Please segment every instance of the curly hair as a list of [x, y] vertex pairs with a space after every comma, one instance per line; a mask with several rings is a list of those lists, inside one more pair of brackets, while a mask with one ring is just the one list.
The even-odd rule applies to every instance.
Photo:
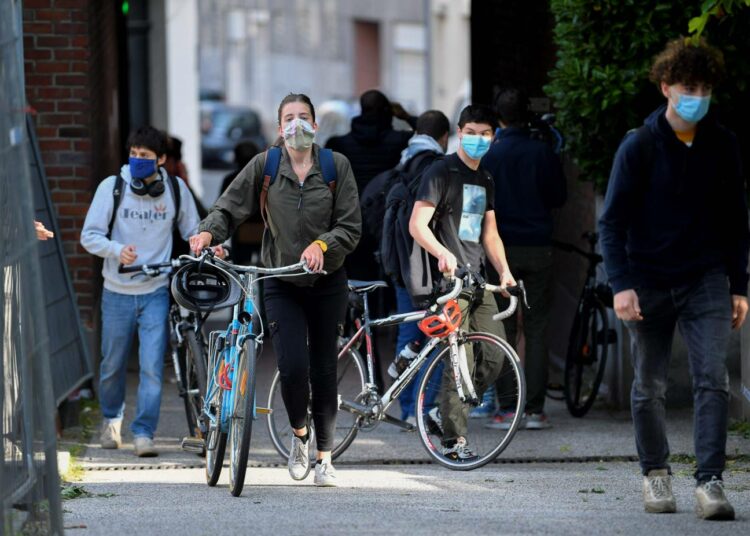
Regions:
[[651, 81], [658, 85], [662, 82], [671, 85], [680, 83], [688, 85], [702, 83], [713, 87], [719, 84], [725, 76], [725, 66], [723, 54], [720, 50], [710, 45], [702, 37], [696, 45], [688, 38], [680, 37], [669, 42], [664, 50], [656, 56], [651, 68], [649, 77]]

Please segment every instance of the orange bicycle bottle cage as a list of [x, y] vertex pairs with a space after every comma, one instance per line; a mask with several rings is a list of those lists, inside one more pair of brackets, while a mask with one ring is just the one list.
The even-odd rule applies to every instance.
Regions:
[[419, 329], [427, 336], [433, 338], [444, 338], [455, 331], [460, 327], [462, 319], [462, 314], [458, 303], [454, 300], [450, 300], [443, 306], [442, 313], [429, 316], [420, 321], [418, 325]]

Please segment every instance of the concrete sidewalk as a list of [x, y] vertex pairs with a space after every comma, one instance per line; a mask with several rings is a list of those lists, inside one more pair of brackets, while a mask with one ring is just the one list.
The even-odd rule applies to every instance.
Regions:
[[[553, 428], [541, 431], [519, 431], [508, 448], [501, 455], [498, 461], [545, 461], [636, 460], [636, 454], [630, 413], [594, 408], [585, 418], [579, 419], [569, 416], [563, 402], [548, 400], [547, 409]], [[85, 469], [93, 470], [114, 467], [151, 466], [197, 467], [203, 460], [180, 449], [180, 441], [187, 431], [183, 405], [173, 381], [172, 368], [166, 369], [159, 429], [155, 439], [161, 455], [156, 458], [136, 458], [132, 452], [132, 436], [127, 428], [134, 412], [137, 375], [129, 373], [125, 422], [123, 433], [124, 448], [116, 451], [101, 450], [96, 442], [88, 445], [87, 453], [81, 460]], [[339, 459], [338, 464], [425, 463], [430, 460], [415, 433], [403, 432], [393, 426], [382, 424], [372, 431], [360, 432], [354, 443]], [[689, 455], [693, 454], [692, 410], [674, 410], [668, 412], [670, 445], [672, 454]], [[265, 416], [254, 423], [249, 462], [258, 465], [273, 465], [285, 463], [275, 451], [269, 437]], [[269, 351], [259, 361], [259, 405], [265, 405], [274, 367], [273, 356]], [[750, 440], [730, 434], [727, 449], [729, 456], [750, 455]], [[389, 412], [394, 415], [399, 415], [398, 403]], [[91, 441], [98, 441], [98, 433]]]
[[[131, 436], [126, 430], [123, 450], [102, 450], [92, 443], [81, 460], [85, 470], [81, 485], [90, 495], [63, 503], [68, 534], [117, 535], [312, 534], [338, 535], [361, 534], [593, 534], [722, 534], [750, 534], [750, 440], [730, 435], [728, 453], [738, 459], [731, 461], [725, 476], [727, 492], [737, 511], [737, 521], [729, 523], [697, 521], [693, 512], [693, 482], [690, 460], [673, 464], [675, 493], [679, 511], [673, 515], [644, 514], [641, 500], [641, 477], [636, 458], [629, 414], [596, 409], [584, 419], [569, 418], [562, 403], [550, 401], [548, 408], [554, 428], [544, 431], [520, 431], [496, 463], [471, 472], [453, 472], [431, 463], [416, 435], [384, 424], [360, 436], [336, 464], [339, 472], [339, 489], [315, 489], [311, 476], [303, 483], [293, 482], [269, 439], [264, 419], [254, 425], [250, 464], [242, 497], [230, 497], [226, 467], [216, 488], [206, 487], [202, 458], [181, 451], [179, 443], [186, 430], [184, 411], [174, 383], [165, 384], [157, 446], [162, 454], [156, 458], [137, 459], [132, 453]], [[689, 455], [693, 452], [690, 411], [669, 412], [672, 453]], [[259, 374], [260, 400], [265, 400], [274, 362], [264, 355]], [[133, 416], [136, 375], [129, 376], [127, 423]]]

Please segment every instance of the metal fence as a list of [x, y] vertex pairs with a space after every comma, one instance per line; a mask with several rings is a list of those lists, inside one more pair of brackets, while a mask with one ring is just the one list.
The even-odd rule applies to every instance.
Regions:
[[62, 522], [56, 455], [56, 441], [45, 315], [37, 247], [33, 224], [34, 213], [30, 186], [28, 144], [26, 131], [22, 49], [22, 0], [0, 0], [0, 286], [3, 290], [0, 305], [0, 325], [2, 332], [0, 351], [0, 443], [3, 457], [0, 466], [0, 534], [62, 534]]

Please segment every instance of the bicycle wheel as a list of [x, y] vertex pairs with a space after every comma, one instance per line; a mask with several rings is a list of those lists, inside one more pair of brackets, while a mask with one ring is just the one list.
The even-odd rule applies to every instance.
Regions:
[[[273, 445], [284, 460], [288, 459], [292, 433], [287, 412], [281, 395], [280, 374], [277, 370], [269, 390], [268, 407], [272, 410], [268, 415], [268, 427]], [[361, 358], [356, 350], [350, 349], [347, 353], [339, 357], [337, 368], [337, 392], [342, 399], [353, 400], [365, 389], [365, 367]], [[358, 431], [356, 416], [346, 411], [339, 411], [337, 415], [332, 454], [332, 459], [339, 457], [349, 446], [355, 438]], [[315, 458], [315, 448], [309, 448], [311, 460]]]
[[[463, 335], [458, 344], [471, 345], [476, 365], [489, 356], [498, 356], [493, 360], [501, 363], [489, 372], [489, 380], [495, 382], [498, 407], [514, 414], [511, 422], [496, 426], [491, 419], [468, 419], [468, 414], [472, 406], [458, 399], [451, 369], [450, 349], [448, 345], [443, 345], [437, 354], [428, 362], [417, 391], [416, 414], [419, 437], [430, 456], [438, 463], [453, 470], [472, 470], [493, 461], [509, 444], [516, 432], [522, 417], [525, 400], [525, 381], [519, 358], [511, 346], [504, 340], [491, 334], [476, 332]], [[478, 371], [487, 375], [485, 366], [475, 366], [472, 375], [476, 387]], [[462, 437], [470, 452], [464, 449], [457, 453], [455, 447], [463, 443]], [[481, 401], [482, 392], [476, 392]]]
[[207, 484], [211, 487], [216, 485], [222, 470], [227, 440], [227, 433], [220, 430], [221, 424], [221, 410], [223, 395], [223, 390], [217, 387], [216, 394], [209, 405], [210, 410], [216, 415], [215, 426], [208, 426], [205, 441], [205, 459], [206, 463], [205, 468]]
[[589, 410], [595, 401], [602, 379], [605, 368], [609, 341], [609, 329], [605, 307], [599, 301], [587, 301], [579, 314], [575, 318], [569, 341], [569, 346], [566, 358], [564, 393], [567, 407], [572, 416], [583, 417]]
[[244, 484], [255, 412], [256, 358], [257, 345], [254, 339], [247, 338], [244, 342], [238, 358], [238, 364], [233, 377], [233, 388], [234, 404], [233, 413], [230, 418], [229, 444], [230, 448], [230, 490], [233, 496], [237, 497], [241, 494]]
[[183, 374], [184, 400], [185, 408], [190, 436], [200, 438], [204, 436], [200, 425], [207, 380], [205, 351], [202, 339], [191, 328], [184, 332], [185, 365]]

